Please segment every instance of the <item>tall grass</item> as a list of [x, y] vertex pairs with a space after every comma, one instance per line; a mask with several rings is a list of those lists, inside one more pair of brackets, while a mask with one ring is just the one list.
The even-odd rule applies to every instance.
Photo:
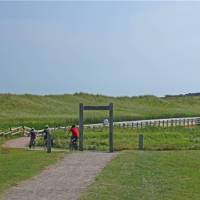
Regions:
[[[120, 151], [121, 150], [129, 150], [138, 149], [138, 138], [139, 134], [144, 134], [144, 150], [183, 150], [200, 149], [200, 128], [198, 127], [189, 128], [179, 127], [172, 127], [166, 128], [152, 127], [140, 129], [124, 128], [118, 128], [114, 127], [114, 150]], [[95, 129], [85, 129], [84, 134], [84, 149], [90, 150], [105, 151], [109, 151], [109, 140], [108, 142], [109, 134], [107, 128], [97, 128]], [[54, 146], [58, 148], [68, 148], [69, 138], [63, 130], [61, 131], [57, 131], [52, 134], [54, 141]], [[38, 145], [42, 145], [43, 143], [42, 139], [39, 139], [37, 142]]]
[[[0, 127], [6, 127], [22, 125], [32, 126], [36, 128], [40, 128], [47, 124], [51, 126], [66, 125], [78, 122], [79, 114], [79, 103], [83, 103], [85, 105], [106, 105], [113, 101], [114, 105], [114, 117], [115, 121], [160, 118], [172, 117], [199, 116], [200, 114], [200, 97], [176, 97], [160, 98], [153, 96], [127, 97], [113, 97], [98, 95], [93, 95], [82, 93], [71, 95], [67, 94], [63, 95], [49, 95], [43, 96], [26, 94], [24, 95], [0, 94]], [[108, 116], [108, 113], [104, 111], [84, 111], [84, 117], [85, 123], [91, 123], [102, 122], [103, 119]]]

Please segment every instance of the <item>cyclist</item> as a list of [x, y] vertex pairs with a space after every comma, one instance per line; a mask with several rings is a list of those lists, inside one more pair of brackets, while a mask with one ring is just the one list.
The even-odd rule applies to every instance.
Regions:
[[46, 125], [43, 132], [44, 146], [45, 150], [47, 147], [47, 136], [49, 133], [49, 129], [48, 125]]
[[70, 145], [74, 144], [75, 145], [75, 149], [79, 148], [77, 146], [77, 141], [79, 137], [79, 132], [78, 128], [74, 125], [72, 125], [70, 129], [67, 130], [67, 134], [68, 136], [71, 131], [72, 136], [71, 134], [71, 138]]
[[32, 146], [35, 147], [35, 145], [36, 133], [33, 127], [32, 129], [31, 127], [30, 134], [29, 133], [30, 137], [29, 148], [31, 149]]

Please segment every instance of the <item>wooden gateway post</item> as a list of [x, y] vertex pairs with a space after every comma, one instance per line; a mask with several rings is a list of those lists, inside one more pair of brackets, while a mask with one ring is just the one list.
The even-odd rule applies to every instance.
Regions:
[[112, 152], [113, 152], [113, 103], [111, 103], [107, 106], [85, 106], [81, 103], [80, 102], [79, 109], [79, 129], [80, 133], [79, 144], [79, 150], [82, 151], [83, 151], [83, 128], [84, 130], [83, 121], [83, 111], [86, 110], [109, 110], [109, 151]]

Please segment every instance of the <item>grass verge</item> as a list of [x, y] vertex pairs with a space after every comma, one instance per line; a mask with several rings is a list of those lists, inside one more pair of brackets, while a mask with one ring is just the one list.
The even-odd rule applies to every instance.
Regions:
[[1, 195], [9, 188], [16, 185], [21, 181], [29, 178], [37, 174], [42, 170], [49, 165], [53, 164], [64, 156], [64, 154], [59, 152], [53, 152], [50, 154], [38, 151], [28, 151], [24, 150], [14, 149], [1, 148], [0, 151], [0, 195]]
[[[125, 150], [138, 149], [138, 134], [144, 134], [144, 146], [145, 150], [178, 150], [182, 149], [189, 150], [200, 149], [200, 128], [198, 127], [189, 128], [179, 127], [162, 128], [156, 127], [152, 127], [140, 129], [124, 128], [118, 128], [114, 127], [114, 149], [118, 151], [119, 150]], [[108, 140], [109, 132], [107, 128], [100, 128], [96, 129], [84, 129], [84, 148], [88, 150], [93, 150], [108, 151], [109, 147], [108, 144]], [[54, 141], [54, 146], [58, 148], [67, 148], [68, 146], [69, 138], [67, 138], [66, 132], [59, 130], [52, 134]], [[43, 145], [43, 140], [40, 138], [37, 142], [38, 145]]]
[[191, 199], [196, 200], [200, 200], [200, 189], [199, 191], [200, 183], [200, 151], [128, 151], [121, 153], [111, 162], [96, 179], [95, 183], [91, 185], [85, 193], [81, 196], [80, 200], [126, 200], [156, 200], [160, 199], [165, 200], [187, 200]]

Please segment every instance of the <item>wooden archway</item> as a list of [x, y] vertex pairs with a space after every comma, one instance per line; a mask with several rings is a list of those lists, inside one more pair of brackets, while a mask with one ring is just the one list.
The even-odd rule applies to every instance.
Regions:
[[79, 146], [79, 150], [82, 151], [83, 151], [83, 139], [84, 141], [83, 133], [84, 131], [83, 120], [84, 122], [83, 117], [84, 116], [83, 114], [84, 110], [108, 110], [109, 112], [109, 151], [112, 152], [113, 152], [113, 103], [111, 103], [107, 106], [85, 106], [81, 103], [80, 102], [79, 109], [79, 129], [80, 133]]

